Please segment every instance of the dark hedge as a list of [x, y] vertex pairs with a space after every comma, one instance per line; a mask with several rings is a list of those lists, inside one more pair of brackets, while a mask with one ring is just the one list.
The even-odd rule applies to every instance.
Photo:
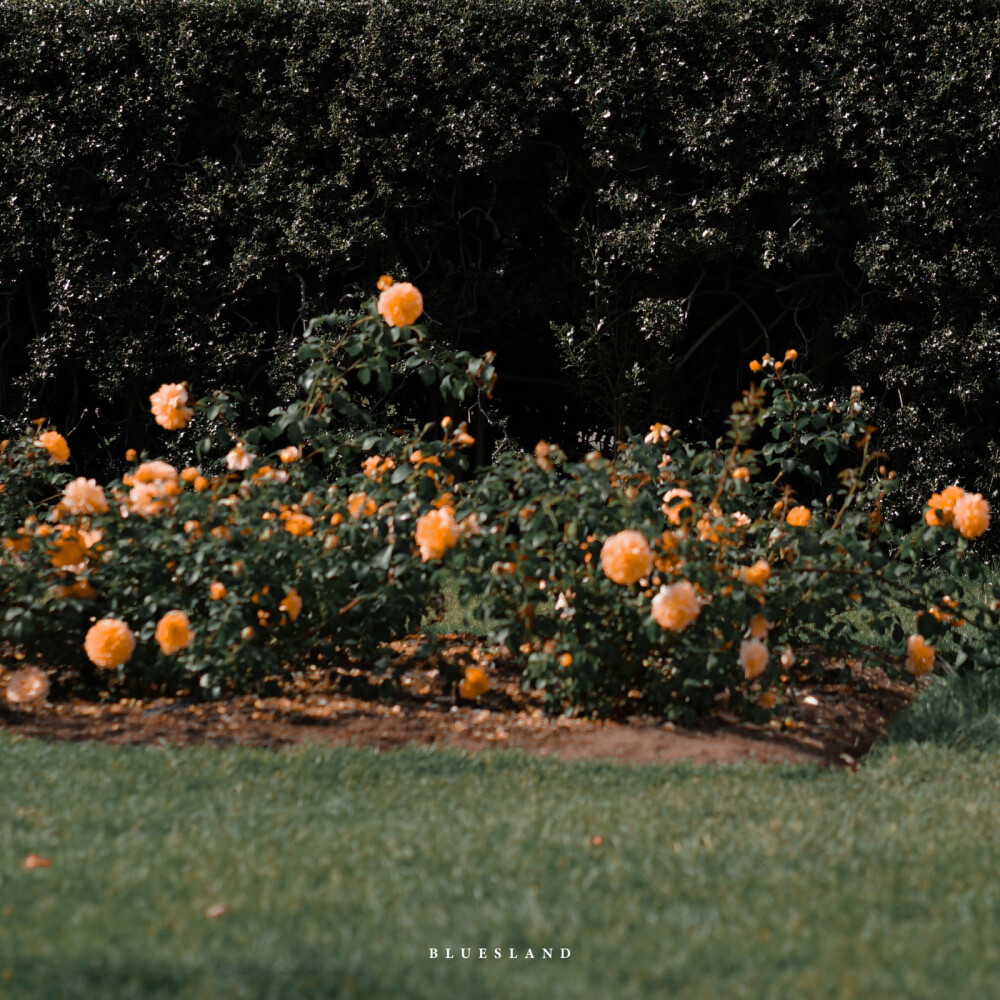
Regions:
[[[186, 0], [114, 3], [6, 1], [0, 7], [0, 294], [0, 409], [8, 426], [43, 413], [57, 421], [85, 462], [116, 461], [124, 444], [158, 443], [146, 417], [149, 393], [163, 381], [193, 380], [197, 392], [237, 383], [261, 412], [292, 390], [291, 356], [307, 317], [368, 295], [381, 271], [412, 280], [424, 291], [432, 328], [461, 347], [498, 352], [498, 404], [515, 436], [531, 444], [540, 434], [568, 445], [653, 421], [710, 423], [749, 379], [749, 358], [796, 346], [814, 377], [830, 387], [859, 381], [882, 410], [886, 445], [913, 482], [912, 498], [955, 477], [996, 499], [1000, 357], [998, 266], [1000, 206], [1000, 13], [995, 3], [853, 0], [676, 2], [585, 0], [266, 0], [214, 3]], [[106, 456], [91, 421], [116, 438]]]

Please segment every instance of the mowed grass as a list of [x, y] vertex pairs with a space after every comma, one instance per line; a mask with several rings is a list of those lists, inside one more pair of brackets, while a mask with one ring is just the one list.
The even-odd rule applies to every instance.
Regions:
[[[533, 759], [517, 753], [469, 755], [437, 751], [298, 748], [294, 750], [131, 748], [18, 740], [0, 736], [0, 997], [27, 998], [376, 998], [444, 1000], [498, 998], [936, 998], [995, 998], [1000, 974], [1000, 792], [995, 755], [913, 744], [889, 747], [856, 774], [807, 766], [646, 767]], [[519, 959], [429, 959], [429, 948], [515, 948]], [[51, 867], [23, 870], [29, 852], [51, 858]], [[570, 948], [567, 960], [538, 958], [541, 947]], [[228, 912], [212, 920], [205, 911], [220, 903]]]

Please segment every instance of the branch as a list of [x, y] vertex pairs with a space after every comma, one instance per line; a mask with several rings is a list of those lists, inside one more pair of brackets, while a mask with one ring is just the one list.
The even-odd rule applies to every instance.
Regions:
[[740, 308], [740, 302], [723, 316], [712, 324], [698, 339], [685, 354], [677, 366], [679, 370], [690, 358], [709, 336], [713, 333], [734, 315]]

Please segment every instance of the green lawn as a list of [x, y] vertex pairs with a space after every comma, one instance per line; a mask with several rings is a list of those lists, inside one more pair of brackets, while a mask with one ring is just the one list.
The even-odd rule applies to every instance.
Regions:
[[[648, 767], [536, 760], [514, 753], [472, 756], [436, 751], [188, 749], [49, 744], [0, 736], [0, 996], [18, 1000], [89, 998], [434, 998], [808, 998], [995, 998], [1000, 977], [1000, 793], [996, 755], [914, 743], [887, 749], [855, 774], [804, 767]], [[429, 959], [430, 947], [571, 948], [569, 959]], [[52, 867], [25, 872], [22, 861], [31, 851], [52, 858]], [[229, 912], [210, 920], [205, 910], [221, 902]]]

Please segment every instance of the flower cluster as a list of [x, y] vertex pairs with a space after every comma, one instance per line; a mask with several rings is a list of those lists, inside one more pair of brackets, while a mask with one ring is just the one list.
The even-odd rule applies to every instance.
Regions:
[[968, 493], [955, 484], [947, 487], [940, 493], [935, 493], [930, 497], [925, 515], [926, 524], [933, 526], [952, 525], [965, 539], [973, 539], [979, 537], [988, 529], [990, 522], [990, 512], [988, 503], [980, 493]]
[[168, 463], [157, 460], [140, 464], [133, 473], [123, 476], [123, 482], [131, 487], [128, 497], [129, 509], [144, 517], [151, 517], [173, 508], [177, 496], [181, 494], [182, 488], [177, 470]]

